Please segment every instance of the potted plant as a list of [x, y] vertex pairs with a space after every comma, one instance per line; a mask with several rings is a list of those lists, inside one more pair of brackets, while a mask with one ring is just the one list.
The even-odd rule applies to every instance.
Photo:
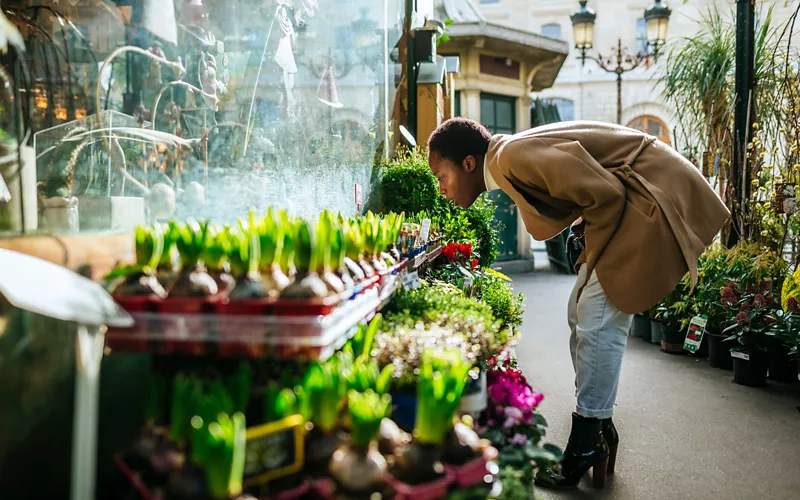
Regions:
[[686, 293], [688, 288], [684, 279], [675, 288], [661, 303], [656, 309], [656, 317], [660, 320], [661, 334], [661, 351], [671, 354], [684, 354], [683, 345], [686, 338], [686, 327], [689, 322], [686, 311], [687, 306], [686, 297]]
[[733, 360], [734, 382], [742, 385], [755, 386], [762, 386], [766, 384], [767, 374], [769, 363], [768, 352], [769, 338], [773, 333], [773, 325], [778, 321], [776, 316], [777, 306], [772, 295], [759, 293], [747, 293], [742, 296], [737, 304], [733, 305], [730, 310], [733, 317], [723, 332], [728, 335], [727, 342], [734, 341], [737, 345], [731, 348], [731, 356]]
[[387, 470], [387, 461], [378, 450], [376, 441], [383, 419], [388, 416], [391, 404], [391, 397], [387, 394], [379, 394], [368, 388], [364, 393], [354, 390], [349, 391], [347, 409], [351, 428], [350, 439], [337, 449], [331, 459], [329, 467], [330, 473], [336, 483], [339, 492], [349, 497], [366, 498], [375, 493], [383, 493], [385, 488], [385, 477]]
[[631, 334], [636, 337], [644, 339], [649, 341], [651, 338], [651, 319], [648, 312], [638, 314], [634, 315], [631, 331]]
[[561, 449], [549, 444], [542, 444], [546, 431], [547, 423], [543, 416], [536, 413], [536, 409], [543, 399], [543, 395], [535, 392], [520, 371], [511, 366], [497, 366], [487, 374], [489, 387], [489, 406], [481, 417], [481, 436], [489, 440], [499, 452], [497, 461], [501, 470], [510, 467], [521, 472], [528, 480], [528, 488], [532, 482], [535, 468], [543, 470], [562, 459]]
[[[712, 331], [708, 332], [709, 344], [709, 360], [710, 366], [727, 370], [733, 370], [733, 364], [729, 346], [725, 341], [729, 336], [723, 334], [723, 328], [725, 324], [724, 318], [720, 323], [721, 327], [719, 333]], [[719, 307], [724, 308], [726, 313], [737, 306], [740, 302], [739, 298], [740, 292], [735, 283], [730, 282], [722, 289], [718, 301], [719, 305], [715, 310]]]
[[306, 440], [306, 468], [313, 475], [319, 476], [327, 472], [331, 457], [335, 451], [342, 443], [342, 437], [339, 427], [340, 415], [346, 392], [346, 380], [340, 374], [337, 358], [332, 358], [324, 363], [314, 363], [308, 370], [303, 386], [304, 401], [313, 427]]
[[467, 375], [471, 366], [457, 350], [425, 350], [417, 385], [417, 413], [413, 441], [398, 451], [394, 468], [392, 470], [392, 485], [401, 498], [437, 498], [444, 495], [453, 478], [447, 475], [440, 461], [443, 445], [454, 424], [453, 419], [467, 381]]
[[281, 298], [306, 300], [311, 299], [319, 299], [327, 297], [329, 293], [327, 285], [320, 277], [316, 270], [324, 258], [325, 244], [321, 237], [325, 236], [313, 225], [307, 221], [299, 220], [295, 226], [294, 259], [294, 264], [296, 271], [293, 282], [286, 287], [281, 293]]
[[[770, 352], [770, 358], [769, 377], [774, 380], [794, 384], [798, 382], [800, 371], [800, 358], [797, 354], [800, 343], [800, 305], [795, 297], [789, 297], [785, 302], [784, 308], [776, 312], [776, 321], [771, 330], [774, 336], [770, 347], [774, 349], [773, 344], [780, 343], [786, 350], [778, 353], [784, 360], [775, 360], [775, 351]], [[795, 362], [790, 364], [791, 360]]]
[[138, 307], [127, 300], [125, 305], [127, 310], [144, 310], [149, 306], [152, 299], [162, 299], [168, 294], [158, 279], [156, 270], [164, 252], [165, 238], [161, 226], [155, 226], [151, 228], [143, 227], [137, 227], [134, 234], [134, 243], [136, 259], [135, 265], [118, 267], [106, 276], [109, 292], [118, 299], [129, 299], [135, 297], [145, 298], [142, 307]]
[[209, 225], [206, 241], [201, 258], [210, 275], [217, 285], [220, 295], [226, 296], [232, 291], [236, 284], [236, 281], [230, 273], [230, 267], [228, 259], [231, 252], [230, 240], [224, 228], [214, 225]]

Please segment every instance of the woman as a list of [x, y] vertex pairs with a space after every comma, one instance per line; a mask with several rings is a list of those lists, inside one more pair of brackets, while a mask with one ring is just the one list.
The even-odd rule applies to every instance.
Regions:
[[493, 136], [476, 121], [459, 118], [447, 121], [432, 133], [428, 143], [430, 168], [439, 181], [441, 193], [460, 206], [469, 207], [482, 192], [499, 188], [513, 199], [531, 236], [539, 241], [552, 238], [573, 225], [572, 251], [577, 253], [578, 278], [568, 304], [571, 355], [576, 376], [577, 404], [569, 440], [561, 467], [539, 472], [536, 483], [546, 487], [575, 488], [583, 475], [592, 467], [595, 486], [603, 487], [606, 475], [613, 472], [619, 438], [612, 419], [624, 350], [633, 314], [648, 310], [669, 294], [688, 271], [694, 284], [697, 278], [697, 259], [727, 221], [730, 212], [693, 165], [667, 145], [642, 132], [610, 124], [589, 122], [567, 122], [535, 128], [518, 134]]

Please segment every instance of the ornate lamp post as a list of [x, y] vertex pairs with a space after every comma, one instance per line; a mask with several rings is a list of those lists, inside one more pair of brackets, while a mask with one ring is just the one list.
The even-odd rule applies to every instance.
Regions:
[[617, 47], [612, 49], [611, 54], [603, 55], [599, 53], [592, 55], [588, 53], [593, 47], [594, 26], [597, 15], [594, 10], [586, 6], [588, 0], [579, 0], [580, 7], [570, 18], [572, 23], [575, 48], [579, 50], [582, 64], [588, 59], [597, 63], [600, 68], [607, 72], [617, 74], [617, 123], [622, 124], [622, 75], [639, 67], [651, 54], [655, 60], [666, 41], [671, 9], [659, 0], [645, 10], [644, 15], [648, 50], [631, 55], [622, 44], [622, 38], [618, 39]]

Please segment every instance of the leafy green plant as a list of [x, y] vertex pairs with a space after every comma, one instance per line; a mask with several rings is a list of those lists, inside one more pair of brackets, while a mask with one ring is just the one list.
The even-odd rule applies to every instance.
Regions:
[[281, 420], [291, 415], [301, 413], [301, 402], [296, 390], [282, 386], [278, 383], [273, 381], [268, 384], [264, 400], [264, 415], [265, 423], [269, 423]]
[[368, 389], [363, 392], [352, 390], [348, 392], [348, 411], [350, 418], [352, 443], [356, 446], [365, 447], [375, 440], [379, 431], [382, 420], [389, 415], [391, 404], [391, 397], [387, 394], [380, 394]]
[[310, 368], [303, 386], [304, 396], [308, 401], [311, 419], [314, 425], [326, 433], [332, 432], [339, 423], [339, 414], [346, 392], [346, 380], [339, 374], [338, 360], [333, 358], [327, 362], [313, 364]]
[[734, 341], [738, 344], [738, 348], [750, 354], [767, 351], [769, 337], [775, 334], [774, 326], [778, 321], [777, 312], [778, 306], [772, 295], [759, 293], [744, 293], [737, 301], [729, 300], [729, 316], [728, 325], [722, 332], [729, 336], [725, 341]]
[[225, 499], [234, 498], [242, 494], [244, 470], [246, 454], [246, 425], [245, 416], [241, 413], [236, 413], [231, 416], [221, 412], [216, 418], [206, 425], [206, 421], [199, 417], [192, 418], [192, 460], [203, 469], [210, 496], [215, 499]]
[[383, 318], [381, 313], [377, 313], [369, 323], [362, 323], [358, 325], [356, 333], [348, 343], [349, 348], [353, 353], [356, 358], [363, 356], [369, 357], [371, 354], [375, 337], [381, 326]]
[[429, 350], [424, 353], [418, 384], [416, 424], [414, 433], [416, 441], [422, 444], [442, 444], [446, 436], [453, 428], [453, 419], [468, 379], [468, 373], [472, 365], [464, 360], [461, 353], [455, 350], [447, 350], [437, 351]]
[[339, 365], [339, 372], [345, 378], [347, 389], [362, 392], [371, 390], [381, 395], [387, 393], [390, 387], [394, 370], [394, 365], [389, 364], [380, 369], [376, 360], [365, 356], [360, 356], [353, 361], [352, 353], [347, 352], [341, 352], [337, 357]]
[[524, 298], [522, 293], [515, 295], [508, 282], [494, 275], [487, 273], [481, 273], [477, 286], [479, 287], [481, 300], [490, 306], [494, 317], [505, 327], [509, 327], [518, 328], [522, 323], [522, 317], [524, 310]]

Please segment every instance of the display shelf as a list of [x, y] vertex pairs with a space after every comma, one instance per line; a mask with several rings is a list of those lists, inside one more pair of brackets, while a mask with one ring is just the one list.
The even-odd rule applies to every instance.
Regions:
[[[154, 307], [133, 307], [134, 301], [125, 303], [136, 324], [129, 329], [110, 328], [106, 336], [106, 345], [113, 352], [156, 352], [162, 354], [180, 353], [199, 356], [213, 354], [225, 357], [262, 357], [266, 356], [293, 357], [321, 360], [329, 358], [353, 336], [359, 323], [369, 320], [387, 304], [400, 282], [396, 276], [406, 268], [404, 260], [387, 271], [369, 286], [364, 287], [355, 295], [348, 294], [344, 299], [318, 303], [291, 301], [276, 301], [248, 302], [247, 307], [223, 300], [214, 301], [195, 299], [192, 306], [186, 299], [179, 299], [178, 307], [165, 307], [169, 299]], [[255, 310], [262, 314], [246, 314]]]

